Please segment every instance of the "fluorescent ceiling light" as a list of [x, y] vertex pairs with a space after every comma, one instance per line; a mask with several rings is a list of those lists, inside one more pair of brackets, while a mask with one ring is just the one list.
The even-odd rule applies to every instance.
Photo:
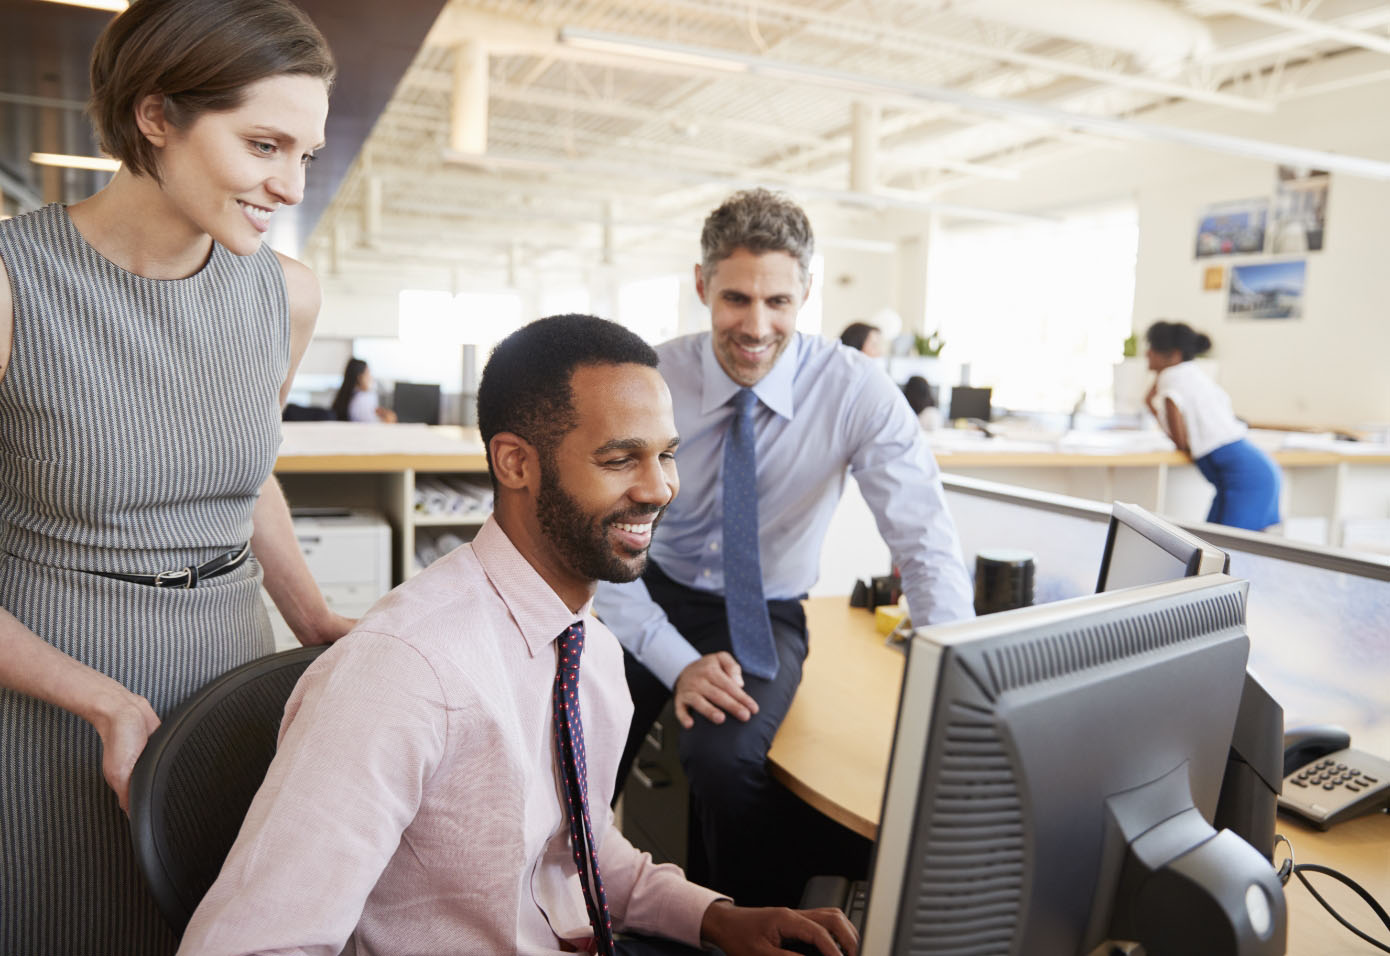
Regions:
[[643, 38], [566, 29], [561, 31], [562, 42], [568, 34], [583, 37], [585, 43], [602, 42], [608, 52], [634, 56], [671, 60], [674, 55], [698, 59], [704, 66], [720, 60], [746, 73], [792, 82], [805, 83], [861, 95], [887, 95], [953, 105], [973, 113], [1029, 119], [1068, 130], [1084, 130], [1133, 140], [1178, 144], [1214, 152], [1287, 165], [1315, 168], [1372, 179], [1390, 180], [1390, 162], [1186, 128], [1168, 126], [1110, 116], [1079, 113], [1032, 102], [983, 96], [950, 88], [887, 79], [719, 49], [694, 47]]
[[119, 13], [128, 8], [128, 0], [46, 0], [49, 2], [102, 10]]
[[30, 155], [30, 161], [36, 164], [67, 168], [107, 171], [114, 171], [120, 167], [120, 161], [111, 158], [35, 152]]
[[558, 40], [561, 44], [594, 52], [642, 57], [675, 64], [704, 68], [722, 72], [743, 73], [749, 72], [749, 66], [720, 55], [717, 51], [710, 55], [680, 45], [654, 40], [643, 40], [636, 46], [627, 37], [611, 36], [573, 27], [564, 27], [559, 31]]

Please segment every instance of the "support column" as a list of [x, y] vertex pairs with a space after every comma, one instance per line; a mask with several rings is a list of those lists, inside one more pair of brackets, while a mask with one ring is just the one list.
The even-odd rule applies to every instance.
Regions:
[[878, 105], [859, 101], [852, 104], [852, 136], [850, 162], [850, 189], [855, 192], [873, 193], [877, 182], [877, 157], [879, 142], [879, 130], [880, 110]]
[[454, 151], [478, 155], [485, 154], [487, 147], [488, 104], [488, 56], [486, 48], [479, 41], [469, 40], [458, 45], [456, 53], [450, 135], [450, 146]]
[[362, 210], [362, 242], [369, 246], [375, 244], [379, 237], [382, 219], [383, 193], [383, 181], [379, 175], [370, 175], [365, 178], [364, 195]]

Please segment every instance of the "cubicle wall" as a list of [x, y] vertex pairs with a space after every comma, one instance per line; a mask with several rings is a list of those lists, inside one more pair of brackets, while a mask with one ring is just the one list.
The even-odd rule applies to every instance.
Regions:
[[[1287, 726], [1317, 722], [1339, 723], [1350, 731], [1357, 747], [1390, 756], [1390, 561], [1290, 541], [1278, 537], [1203, 523], [1178, 522], [1183, 527], [1231, 554], [1231, 574], [1251, 581], [1247, 620], [1252, 643], [1251, 668], [1284, 707]], [[1006, 547], [1027, 549], [1035, 555], [1035, 603], [1094, 593], [1109, 514], [1108, 504], [1027, 490], [971, 478], [944, 476], [947, 499], [958, 528], [967, 565], [973, 572], [974, 556], [981, 548]]]

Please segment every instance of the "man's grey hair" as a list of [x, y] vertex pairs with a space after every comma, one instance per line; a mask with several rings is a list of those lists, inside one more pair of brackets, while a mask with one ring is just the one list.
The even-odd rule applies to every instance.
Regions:
[[809, 280], [811, 259], [814, 252], [814, 237], [806, 213], [786, 196], [761, 188], [755, 188], [734, 193], [706, 218], [701, 235], [703, 273], [707, 279], [712, 276], [718, 263], [742, 248], [759, 255], [778, 251], [789, 253], [797, 262], [803, 285]]

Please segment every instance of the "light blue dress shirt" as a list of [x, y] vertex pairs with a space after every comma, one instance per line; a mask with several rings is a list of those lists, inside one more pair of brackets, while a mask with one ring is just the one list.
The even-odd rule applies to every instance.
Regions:
[[[973, 616], [973, 594], [953, 520], [946, 509], [939, 470], [906, 400], [884, 372], [859, 352], [822, 338], [797, 333], [771, 371], [752, 388], [760, 401], [755, 411], [760, 559], [767, 599], [795, 599], [807, 593], [817, 580], [822, 544], [849, 474], [855, 477], [900, 573], [914, 623], [934, 624]], [[680, 444], [675, 455], [681, 486], [656, 531], [649, 554], [667, 576], [693, 589], [723, 593], [721, 448], [734, 412], [731, 400], [740, 387], [717, 364], [709, 332], [674, 339], [659, 346], [660, 369], [671, 391]], [[625, 648], [670, 688], [683, 669], [701, 656], [671, 624], [640, 579], [624, 584], [600, 582], [594, 607]]]

